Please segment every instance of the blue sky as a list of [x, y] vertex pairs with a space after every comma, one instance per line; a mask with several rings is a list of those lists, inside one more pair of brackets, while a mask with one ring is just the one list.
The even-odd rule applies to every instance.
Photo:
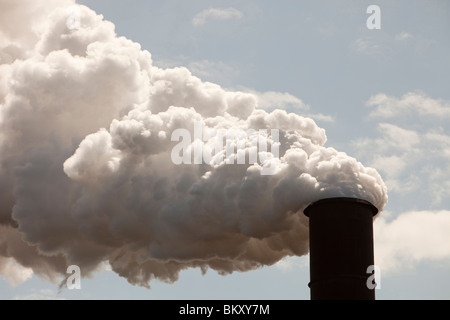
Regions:
[[[450, 58], [450, 3], [444, 0], [384, 1], [290, 1], [207, 1], [79, 0], [80, 4], [86, 5], [115, 24], [116, 33], [138, 43], [151, 53], [154, 65], [163, 68], [186, 66], [194, 75], [228, 89], [255, 93], [260, 97], [262, 106], [269, 110], [279, 108], [313, 118], [326, 132], [328, 140], [326, 144], [355, 157], [365, 165], [376, 168], [388, 186], [389, 202], [375, 224], [375, 263], [381, 266], [381, 288], [376, 293], [377, 299], [450, 299]], [[309, 273], [308, 260], [305, 256], [285, 259], [275, 265], [248, 272], [222, 276], [211, 270], [204, 275], [197, 269], [182, 271], [177, 282], [170, 284], [153, 281], [150, 289], [133, 286], [109, 270], [99, 271], [93, 279], [82, 279], [82, 290], [62, 290], [59, 294], [56, 286], [35, 277], [13, 288], [0, 278], [0, 298], [128, 299], [309, 299]], [[381, 9], [381, 30], [370, 30], [366, 27], [367, 7], [376, 3]]]

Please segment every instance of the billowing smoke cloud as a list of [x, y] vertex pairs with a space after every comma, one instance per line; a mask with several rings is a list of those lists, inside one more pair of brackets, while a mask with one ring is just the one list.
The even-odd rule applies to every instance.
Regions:
[[[131, 283], [146, 286], [152, 278], [170, 282], [177, 280], [179, 271], [190, 267], [211, 268], [223, 274], [274, 264], [285, 256], [306, 254], [308, 250], [308, 222], [301, 212], [311, 202], [325, 197], [348, 196], [366, 199], [382, 210], [387, 200], [386, 188], [378, 173], [335, 149], [324, 147], [327, 135], [313, 120], [279, 110], [268, 113], [258, 108], [257, 98], [249, 93], [226, 91], [217, 85], [201, 81], [185, 68], [161, 69], [152, 65], [151, 55], [137, 44], [115, 34], [114, 25], [84, 6], [77, 7], [78, 23], [69, 24], [74, 14], [71, 1], [48, 1], [44, 2], [0, 0], [0, 258], [0, 264], [11, 259], [23, 266], [26, 279], [28, 270], [54, 281], [64, 276], [68, 265], [77, 264], [86, 276], [107, 260], [113, 270]], [[174, 165], [170, 154], [179, 141], [171, 141], [172, 133], [179, 128], [189, 130], [193, 137], [195, 122], [202, 122], [204, 130], [249, 129], [279, 129], [279, 161], [242, 165], [216, 164]], [[276, 166], [273, 175], [260, 174], [266, 164]], [[12, 268], [2, 267], [0, 272], [6, 273]], [[8, 23], [5, 17], [18, 23]]]

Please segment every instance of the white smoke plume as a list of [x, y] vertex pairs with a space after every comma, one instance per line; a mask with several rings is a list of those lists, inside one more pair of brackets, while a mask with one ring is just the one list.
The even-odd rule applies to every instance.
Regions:
[[[152, 65], [151, 55], [137, 44], [115, 34], [114, 25], [84, 6], [75, 5], [73, 1], [0, 0], [0, 261], [14, 261], [24, 268], [53, 281], [65, 276], [67, 265], [79, 265], [83, 275], [90, 275], [101, 263], [109, 262], [113, 271], [126, 278], [130, 283], [147, 286], [152, 278], [170, 282], [176, 281], [180, 270], [193, 267], [210, 268], [224, 274], [273, 264], [286, 256], [307, 254], [308, 250], [308, 222], [301, 212], [313, 201], [327, 197], [348, 196], [366, 199], [382, 210], [387, 200], [386, 187], [377, 172], [343, 153], [324, 146], [326, 134], [313, 120], [279, 110], [269, 113], [258, 108], [257, 97], [249, 93], [226, 91], [217, 85], [202, 81], [185, 68], [161, 69]], [[280, 158], [274, 175], [262, 175], [260, 164], [236, 165], [173, 165], [170, 154], [177, 142], [171, 141], [172, 132], [180, 127], [193, 131], [195, 121], [201, 121], [206, 129], [279, 129]], [[76, 11], [79, 21], [73, 21], [74, 4]], [[3, 274], [12, 268], [0, 268]]]

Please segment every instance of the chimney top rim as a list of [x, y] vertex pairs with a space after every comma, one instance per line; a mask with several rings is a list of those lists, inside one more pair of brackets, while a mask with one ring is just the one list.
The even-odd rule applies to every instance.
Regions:
[[304, 211], [304, 213], [308, 218], [309, 216], [309, 211], [314, 207], [321, 204], [338, 203], [358, 203], [364, 205], [369, 206], [374, 216], [378, 213], [379, 210], [370, 202], [366, 200], [358, 198], [346, 197], [333, 197], [329, 198], [326, 198], [315, 201], [309, 204]]

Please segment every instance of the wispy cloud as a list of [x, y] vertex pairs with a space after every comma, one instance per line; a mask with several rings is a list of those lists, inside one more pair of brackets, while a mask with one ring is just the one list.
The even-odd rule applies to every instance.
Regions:
[[370, 119], [383, 119], [377, 125], [378, 133], [375, 137], [367, 138], [360, 138], [352, 143], [359, 158], [363, 159], [382, 173], [390, 193], [408, 194], [411, 198], [418, 196], [423, 197], [425, 189], [430, 199], [429, 204], [438, 208], [450, 198], [450, 134], [448, 130], [450, 115], [450, 102], [429, 97], [421, 93], [408, 93], [400, 97], [394, 97], [381, 93], [371, 97], [365, 104], [372, 109]]
[[410, 40], [414, 38], [413, 35], [412, 35], [408, 33], [403, 31], [403, 32], [400, 33], [395, 36], [395, 40], [401, 42]]
[[48, 289], [43, 289], [39, 290], [34, 290], [30, 293], [25, 295], [20, 296], [16, 296], [12, 299], [14, 300], [66, 300], [66, 298], [60, 297], [52, 290]]
[[289, 93], [283, 92], [268, 91], [266, 92], [254, 92], [258, 97], [258, 106], [261, 108], [266, 110], [275, 109], [279, 107], [282, 108], [293, 108], [299, 110], [308, 110], [309, 106], [300, 99]]
[[216, 78], [222, 77], [226, 74], [227, 79], [234, 78], [239, 75], [239, 69], [233, 66], [222, 61], [200, 60], [202, 61], [193, 61], [186, 63], [190, 71], [195, 75], [201, 78], [205, 78], [209, 80], [211, 78], [218, 79]]
[[310, 106], [297, 97], [289, 93], [285, 92], [268, 91], [264, 92], [250, 91], [257, 96], [258, 107], [267, 111], [272, 111], [278, 108], [284, 109], [289, 112], [297, 113], [303, 116], [312, 118], [315, 120], [325, 122], [334, 122], [334, 117], [320, 113], [310, 113]]
[[355, 40], [351, 45], [356, 51], [357, 52], [361, 54], [368, 55], [378, 54], [380, 50], [380, 45], [374, 40], [370, 38], [366, 37], [362, 37]]
[[155, 65], [161, 68], [173, 68], [182, 66], [186, 66], [191, 71], [193, 75], [205, 81], [209, 81], [217, 83], [220, 83], [225, 86], [228, 85], [233, 84], [235, 79], [240, 75], [240, 70], [238, 66], [222, 61], [215, 61], [206, 59], [202, 60], [194, 60], [189, 57], [182, 55], [174, 57], [154, 60]]
[[450, 118], [450, 101], [444, 101], [427, 97], [425, 94], [410, 92], [404, 95], [400, 98], [393, 97], [382, 93], [373, 96], [367, 101], [366, 106], [374, 108], [372, 112], [371, 110], [370, 117], [391, 118], [407, 114], [418, 114], [424, 116], [441, 117]]
[[388, 274], [414, 268], [415, 265], [423, 261], [450, 261], [450, 226], [450, 211], [446, 210], [440, 211], [415, 211], [405, 212], [389, 223], [382, 217], [378, 218], [374, 224], [374, 235], [376, 248], [375, 257], [375, 263], [381, 267], [382, 274]]
[[201, 26], [205, 24], [209, 20], [221, 20], [240, 19], [243, 17], [243, 13], [235, 8], [229, 7], [231, 8], [209, 8], [202, 11], [195, 15], [191, 22], [195, 26]]

